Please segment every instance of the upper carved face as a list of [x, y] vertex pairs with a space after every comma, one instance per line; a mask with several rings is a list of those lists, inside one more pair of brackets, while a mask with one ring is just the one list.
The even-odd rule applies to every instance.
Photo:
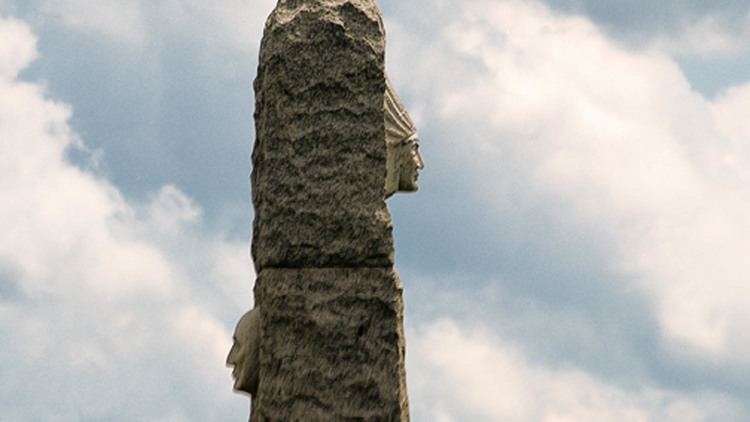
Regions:
[[234, 390], [239, 391], [243, 391], [254, 395], [257, 389], [258, 379], [258, 355], [259, 349], [258, 345], [259, 329], [259, 314], [256, 308], [244, 314], [237, 324], [233, 338], [233, 344], [227, 356], [226, 363], [228, 367], [233, 367], [232, 375], [234, 379]]
[[424, 168], [422, 158], [419, 152], [419, 143], [418, 139], [405, 142], [401, 148], [401, 156], [399, 159], [399, 186], [398, 191], [413, 192], [418, 190], [418, 186], [417, 182], [418, 176], [418, 172]]
[[419, 151], [419, 141], [415, 127], [411, 119], [392, 87], [389, 81], [386, 77], [386, 88], [384, 106], [386, 143], [387, 151], [385, 193], [386, 198], [397, 192], [415, 192], [418, 188], [417, 180], [419, 171], [425, 167]]

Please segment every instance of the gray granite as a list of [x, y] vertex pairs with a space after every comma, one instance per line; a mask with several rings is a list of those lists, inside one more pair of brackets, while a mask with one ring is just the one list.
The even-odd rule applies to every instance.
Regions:
[[255, 212], [252, 248], [256, 271], [268, 267], [387, 267], [393, 265], [392, 223], [384, 198], [384, 182], [386, 175], [385, 127], [383, 106], [385, 89], [384, 56], [384, 32], [379, 12], [374, 0], [286, 0], [279, 3], [268, 19], [261, 46], [258, 74], [254, 84], [256, 95], [256, 139], [253, 152], [252, 195]]
[[288, 421], [359, 420], [376, 421], [408, 421], [408, 409], [405, 381], [402, 289], [397, 274], [390, 268], [310, 268], [306, 269], [264, 269], [256, 279], [255, 294], [260, 311], [260, 382], [253, 400], [253, 421], [283, 420]]
[[415, 125], [384, 74], [384, 33], [382, 20], [374, 0], [280, 0], [266, 23], [256, 81], [256, 138], [253, 151], [252, 198], [256, 213], [253, 227], [252, 254], [257, 273], [254, 310], [246, 314], [238, 324], [227, 364], [234, 367], [235, 389], [252, 395], [251, 421], [409, 421], [405, 370], [402, 287], [393, 266], [392, 222], [384, 199], [396, 192], [416, 192], [418, 170], [423, 168]]

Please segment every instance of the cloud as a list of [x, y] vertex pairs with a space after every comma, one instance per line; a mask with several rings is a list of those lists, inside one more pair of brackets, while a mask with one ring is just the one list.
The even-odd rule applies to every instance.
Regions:
[[590, 422], [672, 421], [741, 420], [738, 404], [719, 395], [708, 393], [682, 393], [644, 386], [626, 389], [594, 378], [582, 371], [569, 368], [552, 368], [530, 362], [521, 351], [511, 344], [503, 343], [486, 331], [476, 328], [470, 331], [447, 319], [429, 324], [414, 332], [409, 344], [411, 356], [419, 356], [410, 360], [410, 390], [423, 400], [412, 403], [415, 415], [424, 420], [449, 421], [469, 420], [478, 421], [498, 421]]
[[229, 242], [222, 233], [202, 229], [201, 209], [176, 187], [165, 186], [142, 203], [129, 201], [105, 178], [70, 164], [68, 153], [85, 145], [70, 128], [71, 107], [50, 99], [42, 85], [17, 79], [17, 75], [36, 56], [34, 35], [22, 21], [0, 18], [0, 181], [0, 194], [6, 200], [0, 210], [0, 294], [0, 336], [4, 339], [0, 359], [7, 364], [0, 371], [0, 407], [8, 420], [226, 420], [246, 415], [246, 399], [231, 394], [231, 380], [223, 362], [231, 337], [227, 327], [250, 305], [251, 270], [245, 242]]
[[147, 36], [146, 22], [141, 0], [112, 0], [105, 2], [94, 0], [39, 0], [37, 7], [40, 13], [50, 19], [59, 21], [66, 26], [78, 30], [92, 33], [98, 36], [105, 36], [125, 43], [142, 44]]
[[715, 2], [666, 0], [659, 2], [642, 1], [576, 0], [544, 0], [551, 6], [569, 13], [578, 13], [589, 17], [615, 37], [640, 45], [654, 44], [674, 54], [719, 57], [736, 55], [746, 51], [747, 25], [750, 14], [750, 6], [744, 1]]
[[103, 36], [115, 44], [145, 48], [147, 43], [160, 42], [167, 33], [178, 34], [212, 45], [216, 48], [233, 48], [242, 51], [255, 51], [255, 41], [263, 27], [264, 21], [274, 4], [273, 0], [224, 0], [207, 3], [195, 0], [167, 0], [156, 2], [146, 2], [139, 0], [113, 0], [106, 3], [94, 0], [34, 0], [28, 17], [34, 21], [57, 24], [67, 28], [98, 37]]
[[226, 0], [208, 3], [198, 0], [190, 0], [178, 2], [172, 2], [160, 13], [181, 14], [182, 24], [193, 37], [196, 32], [204, 31], [212, 38], [218, 36], [217, 43], [234, 47], [244, 51], [255, 51], [261, 33], [265, 23], [265, 19], [275, 5], [275, 0]]
[[[100, 2], [88, 8], [88, 2], [77, 0], [31, 0], [14, 2], [9, 9], [11, 14], [27, 22], [39, 37], [42, 57], [24, 72], [27, 77], [43, 79], [51, 94], [77, 110], [70, 123], [75, 130], [86, 138], [87, 149], [101, 152], [100, 169], [124, 195], [141, 198], [167, 184], [176, 185], [202, 206], [208, 225], [232, 224], [236, 236], [247, 240], [247, 223], [251, 211], [247, 204], [249, 154], [252, 138], [252, 82], [257, 62], [257, 49], [266, 17], [275, 3], [271, 0], [225, 0], [214, 2], [167, 0], [155, 2], [132, 1]], [[122, 22], [132, 18], [135, 23], [122, 26], [133, 34], [118, 34], [116, 23], [109, 23], [107, 14], [120, 15], [116, 8], [124, 8]], [[76, 19], [93, 24], [73, 24]], [[80, 154], [74, 150], [71, 155], [75, 161]], [[108, 13], [96, 13], [103, 6]]]
[[[745, 157], [749, 155], [747, 150], [750, 137], [750, 122], [744, 118], [743, 110], [747, 108], [750, 103], [750, 83], [733, 87], [715, 100], [712, 104], [712, 114], [717, 123], [718, 129], [722, 135], [726, 138], [733, 148], [737, 149], [736, 154]], [[736, 166], [734, 170], [740, 172], [747, 171]], [[731, 162], [733, 157], [725, 157]], [[743, 176], [743, 182], [747, 180], [746, 176]]]
[[14, 80], [22, 68], [28, 63], [36, 57], [36, 41], [28, 27], [16, 21], [10, 20], [0, 28], [0, 39], [6, 40], [0, 46], [0, 77], [3, 80]]
[[390, 63], [395, 68], [394, 80], [422, 113], [417, 116], [418, 126], [436, 134], [434, 150], [448, 159], [437, 157], [430, 168], [430, 137], [423, 134], [427, 165], [421, 187], [429, 189], [431, 171], [450, 176], [434, 176], [447, 183], [456, 195], [476, 218], [450, 221], [471, 221], [476, 230], [461, 225], [456, 232], [480, 233], [478, 237], [431, 242], [430, 254], [440, 256], [440, 245], [466, 244], [471, 249], [478, 241], [487, 241], [478, 253], [486, 262], [464, 253], [450, 263], [472, 272], [480, 265], [491, 279], [503, 281], [509, 289], [545, 301], [566, 298], [555, 306], [582, 307], [581, 300], [597, 289], [638, 291], [655, 314], [658, 326], [674, 352], [728, 365], [746, 364], [750, 342], [744, 331], [750, 312], [743, 286], [750, 273], [742, 252], [748, 249], [750, 222], [745, 211], [750, 205], [746, 180], [747, 140], [741, 118], [745, 95], [736, 90], [714, 103], [693, 91], [674, 60], [658, 50], [631, 50], [610, 39], [586, 18], [556, 14], [538, 3], [515, 1], [497, 2], [479, 1], [466, 6], [460, 14], [438, 14], [433, 25], [444, 29], [426, 39], [394, 20], [389, 27], [391, 39]]

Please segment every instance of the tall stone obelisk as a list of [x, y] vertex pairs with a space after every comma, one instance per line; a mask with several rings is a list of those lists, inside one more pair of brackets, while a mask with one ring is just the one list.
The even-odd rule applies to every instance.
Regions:
[[252, 253], [256, 269], [255, 303], [260, 313], [259, 383], [252, 405], [252, 421], [315, 421], [338, 420], [407, 421], [409, 417], [405, 379], [402, 287], [394, 268], [392, 224], [385, 202], [386, 152], [384, 114], [385, 77], [384, 68], [385, 37], [381, 16], [374, 0], [279, 0], [265, 27], [255, 88], [256, 98], [256, 139], [253, 152], [252, 195], [255, 212]]

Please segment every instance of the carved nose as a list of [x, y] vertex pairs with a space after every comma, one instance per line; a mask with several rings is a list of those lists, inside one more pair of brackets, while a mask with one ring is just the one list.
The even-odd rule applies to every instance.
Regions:
[[231, 367], [235, 365], [234, 358], [236, 347], [236, 345], [233, 345], [230, 349], [226, 358], [226, 362], [225, 362], [227, 367]]
[[415, 152], [415, 158], [417, 165], [417, 169], [421, 170], [424, 169], [424, 163], [422, 159], [421, 155], [417, 149]]

